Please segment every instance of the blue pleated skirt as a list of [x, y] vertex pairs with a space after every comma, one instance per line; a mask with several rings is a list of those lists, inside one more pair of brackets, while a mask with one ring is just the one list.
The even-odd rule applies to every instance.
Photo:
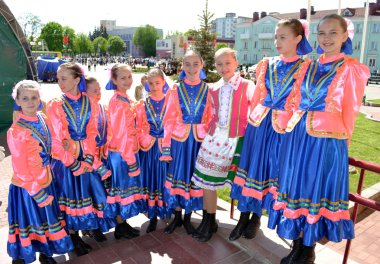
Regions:
[[[36, 252], [40, 252], [48, 256], [55, 254], [64, 254], [72, 250], [73, 246], [70, 237], [64, 228], [64, 221], [63, 216], [59, 209], [58, 203], [56, 199], [49, 205], [41, 208], [25, 189], [11, 184], [9, 189], [8, 200], [8, 213], [9, 233], [7, 247], [8, 254], [13, 259], [23, 259], [26, 263], [30, 263], [36, 261]], [[44, 190], [49, 194], [56, 197], [54, 188], [51, 185]]]
[[201, 210], [203, 207], [203, 190], [194, 184], [191, 180], [195, 167], [196, 159], [201, 143], [195, 140], [191, 129], [187, 141], [181, 142], [172, 139], [171, 146], [171, 155], [173, 159], [169, 165], [168, 172], [165, 183], [164, 201], [167, 205], [167, 216], [169, 217], [174, 211], [176, 207], [180, 207], [185, 210], [186, 215], [187, 214], [194, 210]]
[[269, 213], [269, 221], [268, 226], [273, 229], [277, 227], [277, 233], [284, 238], [295, 240], [303, 233], [303, 241], [305, 245], [310, 246], [324, 237], [333, 242], [339, 242], [343, 239], [350, 239], [354, 238], [353, 224], [348, 211], [349, 197], [348, 148], [346, 140], [330, 138], [319, 138], [308, 135], [306, 131], [306, 113], [295, 128], [293, 132], [286, 134], [280, 150], [281, 155], [279, 160], [280, 172], [279, 184], [276, 201]]
[[284, 135], [278, 133], [273, 129], [272, 122], [272, 109], [266, 116], [258, 127], [249, 124], [246, 130], [240, 161], [235, 179], [231, 191], [231, 198], [238, 201], [238, 209], [242, 212], [253, 212], [261, 217], [263, 209], [268, 210], [273, 202], [273, 195], [270, 191], [277, 185], [278, 179], [278, 167], [279, 149]]
[[[146, 209], [141, 186], [141, 180], [140, 176], [131, 177], [128, 175], [129, 167], [127, 163], [118, 152], [109, 151], [107, 162], [107, 167], [111, 169], [112, 174], [108, 192], [107, 202], [110, 206], [111, 215], [115, 217], [120, 215], [123, 220], [128, 219], [141, 213], [145, 213]], [[139, 157], [136, 155], [137, 164], [140, 166]]]
[[139, 153], [141, 168], [141, 184], [143, 193], [145, 200], [146, 206], [148, 209], [148, 218], [150, 219], [156, 217], [164, 218], [166, 213], [166, 206], [163, 200], [164, 185], [168, 169], [168, 162], [159, 161], [161, 154], [158, 143], [157, 139], [154, 144], [150, 150], [146, 151], [140, 150]]
[[107, 194], [99, 175], [94, 172], [89, 172], [82, 174], [79, 176], [74, 176], [70, 169], [63, 165], [63, 164], [60, 160], [52, 159], [52, 169], [57, 178], [53, 179], [58, 193], [60, 210], [65, 213], [65, 218], [68, 229], [76, 231], [81, 230], [89, 230], [100, 229], [103, 233], [115, 226], [116, 223], [113, 216], [109, 214], [110, 208], [109, 209], [106, 203], [107, 199]]

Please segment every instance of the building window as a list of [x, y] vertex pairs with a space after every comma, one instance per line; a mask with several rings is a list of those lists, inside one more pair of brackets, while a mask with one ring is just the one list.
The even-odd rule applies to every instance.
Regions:
[[375, 50], [376, 52], [377, 48], [377, 42], [373, 41], [371, 42], [371, 46], [370, 50]]
[[316, 49], [317, 47], [317, 41], [314, 41], [313, 48]]
[[380, 24], [373, 24], [372, 30], [373, 28], [372, 33], [379, 33], [380, 31]]
[[270, 42], [268, 41], [264, 41], [263, 44], [262, 48], [265, 49], [270, 49]]
[[363, 29], [363, 25], [362, 24], [358, 24], [354, 27], [356, 28], [356, 33], [362, 33]]
[[244, 49], [248, 49], [248, 42], [244, 42]]
[[247, 61], [248, 57], [248, 54], [244, 54], [243, 59], [243, 61]]
[[256, 50], [257, 46], [257, 41], [255, 41], [254, 43], [254, 47]]
[[257, 56], [257, 54], [254, 54], [254, 61], [257, 62], [258, 61]]
[[313, 34], [317, 34], [318, 32], [317, 25], [316, 25], [314, 26], [313, 27], [312, 32]]
[[355, 41], [354, 50], [360, 50], [360, 43], [362, 42], [358, 41], [356, 43]]
[[376, 59], [374, 58], [370, 58], [368, 63], [369, 67], [375, 67], [376, 65]]

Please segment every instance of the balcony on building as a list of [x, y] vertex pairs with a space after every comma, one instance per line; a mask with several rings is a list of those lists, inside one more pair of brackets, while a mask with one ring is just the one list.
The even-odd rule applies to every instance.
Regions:
[[250, 34], [248, 33], [242, 33], [244, 34], [240, 34], [240, 39], [245, 40], [246, 39], [250, 39]]
[[274, 33], [259, 33], [258, 35], [258, 39], [274, 39]]

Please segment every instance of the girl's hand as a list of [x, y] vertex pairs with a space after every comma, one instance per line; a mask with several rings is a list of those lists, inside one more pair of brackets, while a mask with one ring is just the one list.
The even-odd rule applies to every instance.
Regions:
[[65, 139], [62, 141], [62, 145], [65, 151], [69, 151], [70, 147], [70, 143], [69, 140]]

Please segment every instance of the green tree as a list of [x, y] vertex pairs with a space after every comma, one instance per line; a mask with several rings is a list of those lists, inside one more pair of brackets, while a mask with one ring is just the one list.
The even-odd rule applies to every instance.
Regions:
[[108, 49], [110, 54], [112, 55], [116, 55], [120, 54], [125, 51], [126, 46], [123, 40], [118, 36], [110, 36], [108, 39]]
[[63, 45], [62, 36], [63, 38], [63, 29], [61, 25], [59, 23], [55, 22], [49, 22], [42, 28], [41, 33], [39, 39], [45, 41], [50, 51], [62, 51]]
[[92, 53], [94, 49], [93, 46], [93, 45], [90, 39], [86, 34], [82, 33], [79, 33], [75, 39], [75, 40], [73, 48], [74, 53], [81, 54], [87, 54]]
[[105, 27], [104, 28], [102, 24], [99, 29], [99, 27], [95, 27], [93, 33], [90, 32], [89, 35], [90, 40], [92, 41], [98, 37], [102, 37], [106, 39], [108, 39], [108, 34]]
[[157, 55], [156, 54], [156, 40], [160, 38], [157, 32], [156, 28], [150, 25], [146, 25], [145, 27], [139, 27], [136, 31], [133, 38], [133, 42], [136, 47], [140, 48], [144, 53], [146, 57], [153, 56]]
[[216, 46], [215, 51], [216, 51], [222, 48], [226, 48], [229, 46], [225, 43], [216, 43]]
[[176, 31], [173, 32], [169, 31], [167, 35], [166, 34], [165, 39], [171, 38], [171, 37], [184, 35], [184, 34], [176, 30]]
[[108, 44], [108, 40], [103, 37], [99, 36], [93, 40], [94, 51], [98, 53], [105, 54], [107, 52]]
[[29, 13], [24, 14], [18, 18], [19, 23], [22, 28], [24, 33], [29, 39], [34, 40], [38, 35], [43, 25], [42, 24], [41, 19], [37, 16], [33, 14]]
[[204, 69], [206, 74], [210, 71], [214, 69], [214, 54], [215, 50], [213, 45], [216, 39], [216, 35], [211, 33], [210, 32], [211, 24], [211, 20], [214, 15], [208, 11], [208, 0], [206, 0], [205, 10], [202, 11], [202, 15], [198, 15], [200, 22], [200, 29], [197, 31], [190, 31], [193, 35], [195, 41], [194, 45], [194, 49], [199, 52], [203, 59], [205, 63]]

